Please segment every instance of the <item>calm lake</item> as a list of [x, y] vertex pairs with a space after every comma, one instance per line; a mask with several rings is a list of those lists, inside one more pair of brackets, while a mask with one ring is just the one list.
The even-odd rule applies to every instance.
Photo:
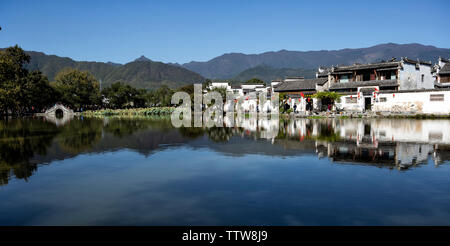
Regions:
[[116, 118], [74, 118], [67, 121], [58, 121], [42, 118], [0, 120], [0, 225], [450, 225], [450, 120], [360, 119], [242, 120], [242, 127], [224, 128], [173, 128], [169, 119], [147, 118], [132, 119]]

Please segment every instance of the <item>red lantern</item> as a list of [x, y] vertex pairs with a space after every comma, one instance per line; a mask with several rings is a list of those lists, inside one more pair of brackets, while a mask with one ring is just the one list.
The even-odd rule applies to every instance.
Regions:
[[395, 92], [393, 95], [394, 99], [395, 97]]

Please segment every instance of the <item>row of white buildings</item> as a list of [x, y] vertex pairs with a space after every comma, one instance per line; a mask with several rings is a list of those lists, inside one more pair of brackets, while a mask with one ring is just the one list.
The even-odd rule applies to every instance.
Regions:
[[[368, 64], [357, 64], [346, 66], [320, 67], [316, 74], [316, 78], [308, 79], [301, 77], [291, 77], [272, 81], [270, 85], [258, 84], [252, 84], [232, 85], [226, 82], [214, 82], [210, 85], [210, 89], [221, 87], [234, 94], [245, 98], [247, 111], [251, 109], [249, 105], [258, 105], [257, 95], [261, 92], [265, 92], [270, 96], [272, 92], [283, 93], [286, 100], [280, 103], [287, 103], [292, 108], [296, 108], [297, 112], [320, 111], [326, 110], [360, 112], [369, 111], [383, 113], [437, 114], [450, 114], [450, 61], [439, 57], [438, 63], [434, 65], [429, 62], [402, 58], [399, 60], [393, 59], [381, 62]], [[341, 96], [340, 100], [334, 101], [327, 98], [318, 99], [310, 96], [319, 92], [336, 92]], [[268, 108], [263, 105], [260, 109]]]

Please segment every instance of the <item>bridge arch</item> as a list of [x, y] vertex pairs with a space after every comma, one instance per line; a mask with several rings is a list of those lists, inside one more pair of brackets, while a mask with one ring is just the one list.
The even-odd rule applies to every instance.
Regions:
[[55, 104], [52, 108], [48, 109], [45, 113], [45, 115], [49, 116], [56, 117], [57, 110], [58, 112], [63, 112], [63, 117], [67, 116], [71, 116], [74, 115], [74, 111], [73, 110], [68, 108], [61, 104]]

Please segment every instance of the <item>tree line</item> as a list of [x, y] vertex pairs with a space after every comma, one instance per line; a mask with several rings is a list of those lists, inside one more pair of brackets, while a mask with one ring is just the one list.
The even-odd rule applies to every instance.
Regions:
[[[81, 111], [90, 109], [111, 108], [115, 108], [150, 107], [159, 106], [163, 107], [171, 105], [171, 96], [176, 91], [164, 85], [155, 90], [138, 89], [119, 81], [106, 88], [100, 88], [100, 83], [93, 75], [86, 71], [82, 71], [70, 68], [63, 69], [55, 77], [54, 81], [49, 82], [48, 78], [39, 71], [29, 71], [23, 66], [30, 62], [30, 56], [25, 53], [18, 45], [0, 51], [0, 115], [22, 115], [32, 113], [43, 112], [56, 103], [60, 103], [76, 111]], [[186, 90], [186, 88], [181, 88], [178, 90]]]

